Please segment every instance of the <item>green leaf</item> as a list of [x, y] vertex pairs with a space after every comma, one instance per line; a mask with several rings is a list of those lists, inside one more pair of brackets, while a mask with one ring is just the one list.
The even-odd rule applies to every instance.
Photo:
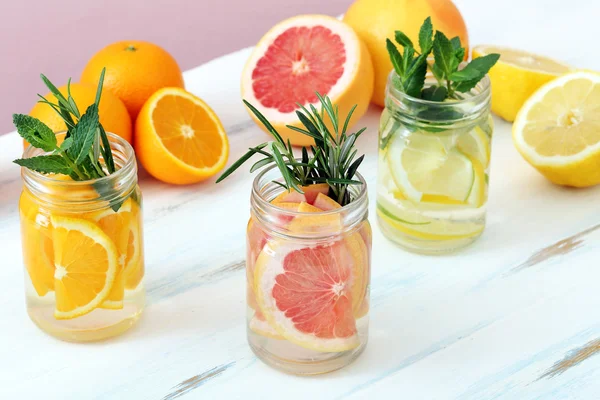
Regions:
[[274, 162], [276, 161], [271, 157], [267, 157], [260, 160], [253, 164], [250, 170], [251, 173], [261, 168]]
[[92, 104], [87, 109], [83, 116], [81, 117], [76, 125], [72, 135], [74, 140], [73, 144], [69, 150], [69, 153], [75, 161], [76, 164], [81, 163], [88, 155], [96, 136], [99, 123], [98, 108], [97, 104]]
[[366, 155], [363, 155], [357, 159], [352, 163], [348, 169], [346, 174], [346, 178], [351, 180], [354, 176], [358, 168], [363, 161], [365, 156]]
[[67, 85], [67, 92], [68, 96], [67, 99], [71, 109], [71, 111], [78, 119], [80, 116], [79, 110], [71, 94], [71, 78], [69, 78]]
[[99, 125], [100, 131], [100, 138], [102, 142], [102, 155], [109, 174], [115, 173], [115, 165], [113, 156], [109, 141], [106, 133], [102, 125]]
[[415, 51], [413, 47], [409, 46], [408, 46], [404, 48], [403, 61], [403, 69], [405, 72], [405, 79], [408, 79], [414, 71], [409, 70], [411, 65], [412, 65], [414, 58]]
[[409, 37], [402, 32], [397, 30], [396, 32], [395, 30], [395, 39], [397, 43], [404, 47], [414, 47], [412, 42]]
[[54, 151], [57, 147], [57, 142], [56, 137], [53, 131], [41, 121], [33, 117], [22, 114], [13, 114], [13, 122], [20, 136], [28, 142], [34, 147], [39, 148], [47, 152]]
[[454, 90], [460, 92], [464, 93], [468, 92], [474, 88], [479, 82], [481, 78], [471, 80], [467, 81], [459, 82], [454, 86]]
[[434, 40], [433, 45], [433, 50], [435, 63], [444, 74], [444, 77], [448, 77], [453, 72], [454, 54], [454, 50], [452, 44], [446, 36], [440, 31], [436, 31]]
[[464, 61], [465, 53], [466, 52], [465, 48], [461, 48], [455, 51], [455, 57], [458, 64], [462, 63]]
[[243, 100], [244, 103], [252, 112], [259, 120], [265, 127], [268, 131], [277, 141], [283, 145], [285, 145], [285, 143], [280, 135], [268, 120], [253, 106], [247, 101]]
[[353, 114], [357, 107], [357, 104], [355, 104], [351, 109], [346, 118], [342, 131], [343, 134], [345, 134], [347, 130], [349, 123]]
[[226, 178], [247, 161], [257, 152], [257, 149], [262, 149], [268, 145], [268, 143], [264, 143], [259, 145], [254, 148], [250, 148], [248, 152], [246, 153], [239, 159], [234, 163], [217, 179], [216, 183], [220, 182]]
[[427, 88], [423, 89], [421, 96], [422, 99], [430, 101], [443, 102], [447, 97], [448, 91], [446, 87], [433, 85]]
[[63, 143], [60, 145], [60, 149], [63, 151], [67, 151], [72, 145], [73, 144], [73, 140], [72, 137], [70, 137], [65, 139], [64, 139]]
[[474, 88], [480, 80], [484, 78], [489, 71], [496, 63], [499, 59], [501, 55], [493, 53], [473, 60], [460, 71], [458, 71], [454, 74], [456, 79], [452, 79], [460, 83], [455, 86], [455, 90], [462, 92], [467, 92]]
[[101, 72], [98, 83], [95, 100], [95, 103], [98, 107], [100, 102], [102, 92], [104, 79], [106, 70], [105, 66]]
[[421, 54], [426, 54], [430, 53], [433, 45], [433, 28], [430, 16], [424, 22], [420, 29], [419, 36], [419, 45], [421, 49]]
[[60, 174], [69, 175], [72, 171], [67, 162], [61, 155], [44, 155], [23, 159], [18, 159], [13, 161], [19, 165], [43, 174]]
[[410, 77], [404, 82], [405, 92], [409, 95], [418, 98], [420, 95], [425, 83], [427, 71], [427, 62], [425, 56], [421, 55], [415, 59], [413, 64], [410, 69], [411, 73]]
[[454, 50], [456, 51], [462, 48], [460, 38], [457, 36], [450, 39], [450, 41]]
[[434, 76], [438, 81], [443, 80], [444, 74], [444, 72], [436, 65], [438, 64], [435, 64], [431, 65], [431, 70]]
[[469, 81], [475, 79], [479, 80], [483, 77], [477, 69], [473, 68], [469, 68], [469, 63], [463, 70], [456, 71], [451, 74], [449, 78], [453, 81], [458, 82]]
[[397, 48], [390, 39], [386, 39], [386, 44], [389, 55], [394, 69], [399, 76], [403, 76], [404, 75], [402, 54], [401, 55]]

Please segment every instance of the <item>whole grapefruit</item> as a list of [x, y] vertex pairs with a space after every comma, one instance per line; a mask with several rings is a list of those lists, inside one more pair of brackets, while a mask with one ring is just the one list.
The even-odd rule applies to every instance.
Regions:
[[389, 38], [393, 40], [395, 31], [399, 30], [405, 33], [414, 43], [418, 43], [418, 32], [425, 19], [430, 16], [435, 30], [441, 31], [449, 38], [458, 36], [463, 46], [468, 49], [468, 37], [466, 25], [460, 12], [451, 0], [356, 0], [349, 8], [344, 16], [344, 21], [351, 26], [365, 43], [371, 54], [375, 75], [375, 84], [372, 101], [380, 106], [384, 106], [385, 91], [388, 75], [393, 68], [386, 47], [386, 39]]

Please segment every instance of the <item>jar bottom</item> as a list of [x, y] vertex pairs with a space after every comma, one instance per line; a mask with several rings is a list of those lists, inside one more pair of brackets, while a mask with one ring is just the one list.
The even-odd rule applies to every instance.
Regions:
[[356, 320], [360, 346], [350, 350], [338, 352], [324, 352], [307, 349], [292, 343], [282, 338], [276, 338], [272, 336], [264, 336], [252, 330], [249, 325], [247, 331], [247, 337], [249, 345], [257, 357], [270, 366], [284, 372], [296, 375], [316, 375], [323, 374], [340, 369], [353, 362], [365, 349], [368, 339], [368, 331], [369, 319], [368, 315]]
[[88, 342], [104, 340], [122, 334], [135, 325], [142, 315], [144, 306], [144, 297], [142, 291], [141, 295], [136, 296], [132, 299], [126, 299], [123, 308], [119, 310], [105, 309], [97, 309], [83, 316], [70, 320], [58, 320], [54, 318], [54, 304], [28, 301], [27, 311], [30, 318], [41, 330], [50, 335], [61, 340], [71, 342]]
[[366, 339], [356, 348], [348, 351], [333, 353], [322, 353], [322, 357], [316, 358], [310, 361], [301, 361], [279, 357], [272, 352], [269, 352], [263, 344], [257, 344], [264, 340], [284, 342], [280, 340], [265, 338], [249, 330], [248, 333], [248, 340], [250, 347], [256, 356], [267, 365], [286, 373], [305, 376], [324, 374], [338, 370], [350, 364], [359, 357], [366, 347], [367, 342]]
[[468, 237], [449, 240], [436, 240], [419, 238], [400, 231], [389, 224], [378, 215], [377, 219], [380, 228], [385, 237], [407, 251], [419, 254], [430, 255], [440, 255], [450, 253], [461, 250], [475, 242], [483, 234], [483, 229], [478, 233]]

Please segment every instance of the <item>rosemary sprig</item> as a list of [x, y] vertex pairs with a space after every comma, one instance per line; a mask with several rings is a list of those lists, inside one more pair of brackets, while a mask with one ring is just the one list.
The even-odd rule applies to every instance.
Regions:
[[[299, 104], [300, 109], [296, 111], [297, 116], [303, 127], [287, 126], [288, 128], [313, 138], [315, 142], [315, 146], [301, 147], [301, 157], [298, 161], [295, 157], [292, 146], [289, 141], [285, 142], [281, 136], [268, 120], [253, 106], [244, 99], [244, 103], [264, 126], [274, 139], [274, 141], [263, 143], [250, 149], [218, 178], [217, 183], [225, 179], [253, 156], [259, 154], [265, 156], [251, 166], [250, 172], [275, 164], [282, 174], [283, 182], [273, 181], [288, 190], [293, 190], [303, 193], [302, 186], [318, 183], [327, 183], [330, 188], [330, 196], [343, 206], [353, 201], [347, 185], [358, 185], [363, 183], [354, 179], [357, 170], [364, 159], [364, 155], [355, 158], [358, 152], [355, 148], [356, 141], [366, 128], [361, 129], [355, 133], [347, 133], [350, 120], [356, 107], [352, 108], [346, 117], [343, 124], [340, 124], [339, 109], [337, 105], [333, 105], [329, 97], [316, 93], [322, 106], [320, 111], [313, 105], [306, 107]], [[331, 132], [325, 123], [326, 116], [331, 123]]]

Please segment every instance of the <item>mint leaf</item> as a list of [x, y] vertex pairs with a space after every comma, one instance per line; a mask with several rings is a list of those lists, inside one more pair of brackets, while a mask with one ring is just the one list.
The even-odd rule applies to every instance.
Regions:
[[406, 48], [407, 47], [414, 47], [412, 41], [403, 32], [399, 31], [395, 31], [395, 38], [397, 43]]
[[449, 78], [453, 81], [460, 82], [467, 81], [479, 78], [480, 79], [483, 77], [480, 72], [475, 68], [470, 68], [471, 63], [466, 66], [461, 70], [452, 73]]
[[455, 51], [455, 57], [458, 63], [459, 64], [464, 61], [465, 53], [466, 52], [465, 48], [461, 48]]
[[404, 74], [403, 65], [403, 60], [401, 55], [397, 48], [390, 39], [386, 39], [386, 44], [389, 55], [394, 69], [399, 76], [401, 76]]
[[458, 50], [462, 48], [460, 39], [457, 35], [457, 37], [453, 37], [450, 41], [454, 50]]
[[476, 78], [476, 79], [460, 82], [459, 82], [455, 85], [454, 86], [454, 90], [460, 92], [464, 93], [468, 92], [474, 88], [479, 82], [482, 78]]
[[415, 52], [414, 48], [411, 46], [406, 46], [405, 48], [404, 46], [403, 63], [403, 69], [408, 78], [410, 73], [409, 69], [413, 61]]
[[56, 137], [53, 131], [41, 121], [28, 115], [20, 114], [13, 114], [13, 122], [20, 136], [34, 147], [39, 148], [47, 152], [55, 150], [57, 145]]
[[45, 174], [50, 174], [50, 173], [67, 175], [71, 173], [71, 169], [64, 158], [59, 155], [44, 155], [23, 159], [14, 160], [14, 163], [32, 170]]
[[404, 83], [405, 91], [408, 95], [419, 98], [425, 82], [427, 71], [427, 65], [426, 61], [419, 61], [419, 58], [417, 58], [411, 67], [411, 71], [413, 71], [406, 81]]
[[453, 81], [460, 82], [455, 86], [455, 90], [462, 92], [467, 92], [475, 87], [480, 80], [484, 78], [491, 68], [498, 60], [500, 56], [499, 54], [491, 54], [474, 59], [461, 70], [453, 73], [450, 77]]
[[422, 99], [431, 101], [442, 102], [446, 99], [448, 92], [447, 88], [443, 86], [438, 86], [434, 85], [427, 88], [423, 89], [421, 96]]
[[443, 73], [443, 77], [449, 77], [453, 71], [454, 57], [454, 49], [449, 39], [440, 31], [436, 31], [434, 40], [433, 45], [433, 50], [435, 63]]
[[72, 136], [64, 140], [60, 147], [61, 150], [66, 151], [72, 146], [73, 142]]
[[431, 51], [433, 44], [433, 28], [430, 16], [424, 22], [420, 29], [419, 36], [419, 45], [421, 49], [422, 54], [428, 53]]
[[473, 68], [480, 72], [482, 79], [496, 63], [499, 59], [501, 55], [494, 53], [477, 58], [473, 59], [465, 68]]
[[73, 138], [73, 143], [69, 149], [69, 153], [75, 161], [76, 164], [81, 163], [88, 154], [94, 142], [99, 124], [98, 109], [97, 104], [92, 104], [87, 109], [84, 115], [79, 120], [74, 129], [72, 134]]

